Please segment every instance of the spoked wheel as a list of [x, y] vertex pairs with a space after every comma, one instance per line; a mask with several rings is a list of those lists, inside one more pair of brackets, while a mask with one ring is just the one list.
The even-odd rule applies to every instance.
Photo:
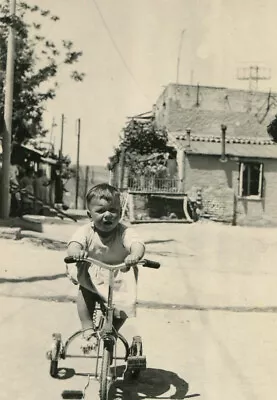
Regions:
[[110, 383], [111, 383], [110, 368], [112, 357], [111, 350], [108, 348], [104, 347], [103, 352], [100, 380], [100, 400], [108, 400], [108, 395]]
[[59, 333], [55, 333], [51, 336], [53, 337], [52, 347], [51, 345], [51, 350], [47, 352], [47, 357], [50, 361], [50, 376], [54, 378], [56, 378], [58, 374], [58, 361], [60, 357], [62, 349], [62, 345], [61, 334]]

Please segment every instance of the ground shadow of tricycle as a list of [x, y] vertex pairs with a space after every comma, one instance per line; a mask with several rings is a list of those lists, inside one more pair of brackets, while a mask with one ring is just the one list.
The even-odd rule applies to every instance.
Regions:
[[[200, 394], [188, 394], [189, 386], [186, 381], [173, 372], [160, 369], [148, 368], [144, 371], [143, 370], [138, 378], [129, 380], [118, 380], [110, 387], [109, 400], [126, 400], [159, 399], [186, 399], [200, 396]], [[117, 375], [121, 374], [119, 370], [121, 366], [117, 368]]]
[[[141, 372], [139, 377], [135, 379], [121, 379], [117, 380], [111, 385], [109, 393], [109, 400], [131, 400], [154, 399], [177, 399], [181, 400], [201, 396], [197, 393], [193, 394], [188, 394], [189, 386], [186, 381], [173, 372], [160, 369], [148, 368], [146, 370]], [[61, 367], [58, 379], [68, 379], [79, 375], [84, 376], [88, 374], [84, 373], [77, 373], [74, 369], [62, 368]], [[124, 375], [125, 366], [124, 365], [116, 367], [116, 375], [119, 377]], [[77, 398], [83, 398], [82, 396]]]

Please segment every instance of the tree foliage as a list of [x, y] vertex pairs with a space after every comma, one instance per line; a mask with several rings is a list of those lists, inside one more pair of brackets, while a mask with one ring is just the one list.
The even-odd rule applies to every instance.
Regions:
[[82, 51], [76, 51], [72, 41], [68, 40], [64, 40], [59, 44], [54, 43], [41, 33], [43, 22], [49, 20], [54, 23], [58, 23], [59, 17], [53, 14], [48, 10], [44, 10], [37, 6], [30, 6], [24, 2], [18, 2], [16, 15], [12, 17], [9, 14], [9, 2], [4, 0], [0, 6], [0, 103], [0, 116], [3, 116], [4, 108], [4, 94], [7, 46], [8, 31], [10, 26], [14, 27], [15, 35], [15, 47], [16, 51], [14, 77], [13, 134], [13, 141], [20, 143], [26, 143], [29, 139], [44, 135], [48, 132], [43, 128], [43, 116], [46, 101], [54, 99], [56, 95], [56, 91], [59, 85], [57, 81], [57, 75], [62, 66], [68, 66], [70, 70], [69, 72], [72, 79], [80, 83], [84, 78], [84, 74], [71, 67], [78, 62], [82, 54]]
[[267, 127], [267, 131], [268, 133], [276, 143], [277, 141], [277, 114], [275, 117]]
[[158, 129], [153, 119], [147, 122], [133, 119], [122, 132], [124, 132], [123, 137], [120, 138], [120, 144], [114, 151], [114, 155], [110, 158], [110, 162], [108, 168], [112, 170], [115, 165], [119, 163], [121, 151], [124, 149], [125, 157], [125, 165], [128, 166], [131, 174], [140, 175], [154, 175], [156, 176], [164, 174], [166, 170], [166, 162], [169, 149], [167, 145], [168, 137], [166, 129]]

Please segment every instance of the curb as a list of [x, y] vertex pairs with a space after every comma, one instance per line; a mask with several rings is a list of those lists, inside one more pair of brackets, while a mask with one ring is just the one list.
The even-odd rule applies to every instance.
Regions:
[[21, 228], [15, 227], [0, 227], [0, 238], [17, 240], [21, 239]]
[[39, 246], [43, 246], [47, 248], [47, 249], [56, 250], [63, 250], [67, 248], [67, 242], [63, 240], [61, 240], [54, 238], [48, 237], [42, 234], [36, 232], [30, 231], [21, 231], [21, 239], [25, 242], [29, 242], [35, 245]]
[[48, 237], [39, 232], [24, 230], [20, 228], [0, 227], [0, 239], [5, 239], [20, 240], [33, 243], [38, 246], [40, 245], [52, 250], [61, 250], [66, 249], [67, 245], [66, 241], [54, 238]]

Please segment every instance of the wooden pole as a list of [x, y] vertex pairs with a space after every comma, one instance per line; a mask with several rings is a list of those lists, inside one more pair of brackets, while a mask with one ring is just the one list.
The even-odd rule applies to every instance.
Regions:
[[119, 164], [119, 189], [122, 190], [124, 185], [124, 177], [125, 159], [125, 147], [123, 146], [122, 145], [121, 150]]
[[80, 138], [81, 122], [80, 117], [77, 121], [77, 154], [76, 173], [76, 187], [75, 204], [75, 208], [78, 209], [78, 204], [79, 186], [79, 172], [80, 164], [79, 166], [80, 150]]
[[[14, 30], [10, 25], [9, 30], [7, 53], [6, 74], [5, 87], [4, 117], [4, 125], [2, 145], [3, 151], [2, 171], [1, 190], [1, 217], [5, 219], [9, 217], [10, 207], [10, 164], [12, 145], [12, 126], [13, 104], [14, 75], [15, 44], [15, 35]], [[10, 16], [13, 17], [16, 12], [16, 0], [10, 0]]]
[[89, 166], [86, 166], [85, 173], [85, 182], [84, 191], [83, 204], [83, 208], [86, 209], [86, 196], [88, 189], [88, 182], [89, 170]]
[[63, 149], [64, 133], [64, 120], [65, 122], [64, 114], [62, 114], [61, 119], [61, 141], [60, 145], [59, 158], [61, 160], [63, 153]]

